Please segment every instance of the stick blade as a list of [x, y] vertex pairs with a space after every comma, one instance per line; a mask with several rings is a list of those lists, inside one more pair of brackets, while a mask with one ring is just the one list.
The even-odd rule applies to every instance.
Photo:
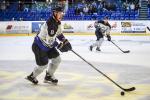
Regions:
[[127, 92], [133, 91], [137, 88], [133, 87], [128, 89], [122, 89]]
[[130, 51], [128, 49], [127, 51], [123, 51], [123, 53], [129, 53]]

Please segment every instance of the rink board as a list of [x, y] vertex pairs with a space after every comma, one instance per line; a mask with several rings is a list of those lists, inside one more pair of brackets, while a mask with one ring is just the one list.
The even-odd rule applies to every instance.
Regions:
[[[110, 33], [112, 36], [150, 36], [150, 33], [112, 33], [114, 34]], [[9, 33], [5, 34], [1, 34], [0, 32], [0, 36], [34, 36], [37, 34], [35, 33], [31, 33], [21, 34], [17, 33], [13, 34], [15, 33], [7, 34]], [[91, 35], [95, 35], [95, 33], [62, 33], [65, 35], [84, 35], [82, 36], [86, 35], [84, 36]]]

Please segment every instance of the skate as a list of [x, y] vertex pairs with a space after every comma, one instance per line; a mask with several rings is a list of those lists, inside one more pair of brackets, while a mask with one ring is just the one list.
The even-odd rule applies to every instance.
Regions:
[[45, 80], [44, 78], [44, 83], [49, 83], [52, 84], [50, 83], [57, 85], [58, 81], [58, 80], [51, 76], [50, 76], [48, 72], [46, 70]]
[[97, 46], [96, 51], [101, 51], [99, 47], [98, 48]]
[[28, 77], [24, 78], [36, 85], [37, 83], [38, 85], [38, 81], [34, 76], [33, 78], [33, 73], [32, 71], [31, 75], [27, 76]]
[[91, 50], [89, 51], [92, 51], [93, 47], [91, 45], [89, 49]]

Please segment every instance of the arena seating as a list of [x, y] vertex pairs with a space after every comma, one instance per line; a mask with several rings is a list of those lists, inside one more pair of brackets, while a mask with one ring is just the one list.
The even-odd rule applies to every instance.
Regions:
[[[1, 9], [0, 14], [0, 21], [5, 21], [16, 20], [33, 21], [37, 21], [49, 19], [47, 18], [50, 16], [51, 12], [50, 8], [47, 7], [38, 9], [34, 7], [31, 8], [33, 9], [30, 9], [26, 7], [25, 8], [23, 11], [18, 11], [17, 7], [16, 9], [17, 3], [12, 3], [14, 4], [11, 4], [9, 8], [3, 11]], [[119, 6], [118, 5], [115, 11], [100, 11], [96, 14], [92, 14], [86, 15], [88, 14], [84, 15], [85, 14], [81, 15], [76, 15], [75, 12], [75, 7], [71, 6], [66, 13], [63, 19], [64, 20], [90, 20], [101, 19], [105, 16], [107, 16], [112, 20], [137, 20], [139, 16], [138, 10], [128, 10], [126, 11], [124, 10]], [[149, 16], [148, 16], [150, 20], [150, 7], [149, 9]]]

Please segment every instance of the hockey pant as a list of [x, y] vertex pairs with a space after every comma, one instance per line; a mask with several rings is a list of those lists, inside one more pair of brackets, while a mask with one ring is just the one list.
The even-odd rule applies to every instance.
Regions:
[[101, 38], [95, 42], [92, 46], [95, 47], [96, 46], [100, 48], [100, 47], [102, 44], [104, 40], [104, 38]]

